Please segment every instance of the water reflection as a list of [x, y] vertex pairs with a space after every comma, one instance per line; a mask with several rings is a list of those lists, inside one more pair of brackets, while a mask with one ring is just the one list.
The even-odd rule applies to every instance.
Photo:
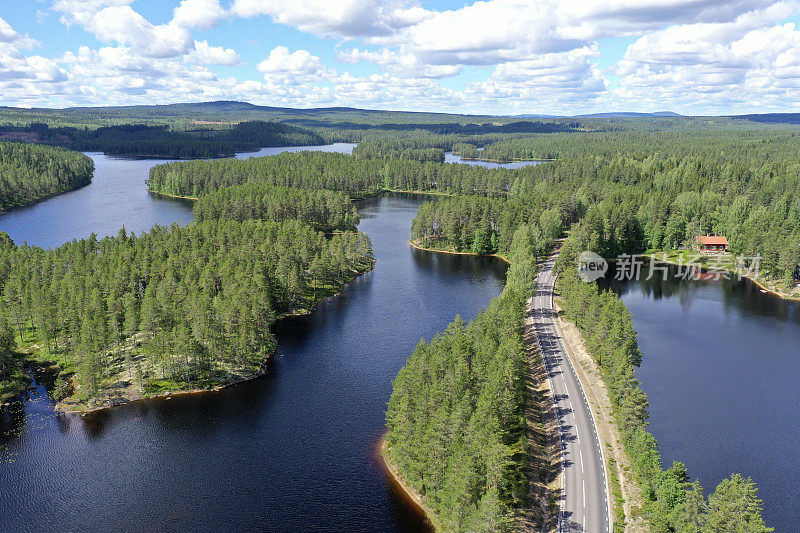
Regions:
[[145, 401], [83, 416], [54, 414], [51, 399], [41, 391], [0, 418], [7, 434], [1, 439], [0, 490], [0, 530], [165, 531], [250, 529], [276, 531], [419, 531], [428, 528], [418, 510], [389, 482], [376, 456], [376, 445], [384, 429], [384, 414], [393, 379], [419, 340], [444, 329], [457, 313], [470, 320], [502, 290], [506, 266], [496, 259], [424, 253], [407, 245], [410, 223], [423, 197], [372, 198], [361, 205], [361, 229], [372, 237], [377, 267], [344, 288], [341, 294], [322, 302], [313, 314], [277, 322], [278, 353], [265, 376], [212, 393]]
[[649, 398], [651, 418], [650, 429], [659, 441], [665, 465], [677, 459], [686, 462], [691, 477], [697, 477], [709, 492], [719, 481], [734, 471], [752, 477], [759, 487], [759, 497], [764, 500], [766, 522], [780, 531], [791, 530], [800, 522], [800, 490], [794, 479], [800, 468], [800, 374], [797, 367], [800, 354], [800, 303], [784, 300], [765, 293], [749, 280], [730, 279], [695, 281], [676, 278], [676, 268], [671, 268], [669, 278], [663, 281], [658, 275], [647, 281], [647, 268], [641, 280], [628, 282], [606, 281], [606, 285], [620, 294], [631, 312], [644, 358], [637, 374]]

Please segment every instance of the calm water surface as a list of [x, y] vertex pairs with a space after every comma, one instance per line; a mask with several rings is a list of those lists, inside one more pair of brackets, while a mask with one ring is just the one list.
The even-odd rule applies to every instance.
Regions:
[[256, 152], [239, 153], [235, 156], [240, 159], [273, 155], [286, 152], [316, 151], [352, 154], [353, 148], [357, 145], [354, 143], [335, 143], [327, 145], [303, 146], [281, 147], [270, 147], [262, 148]]
[[[275, 326], [279, 347], [267, 376], [215, 393], [143, 402], [84, 417], [56, 415], [43, 386], [31, 391], [19, 409], [3, 415], [0, 441], [0, 531], [212, 531], [240, 529], [274, 531], [424, 531], [425, 521], [388, 481], [376, 457], [376, 447], [384, 426], [384, 413], [391, 390], [391, 382], [421, 337], [431, 337], [459, 314], [470, 320], [502, 290], [506, 266], [493, 259], [428, 253], [412, 249], [407, 243], [411, 221], [422, 198], [396, 196], [369, 200], [361, 204], [361, 229], [371, 236], [377, 260], [376, 268], [347, 286], [340, 296], [327, 300], [311, 315], [282, 321]], [[65, 203], [61, 196], [34, 206], [50, 216], [47, 223], [31, 210], [24, 221], [15, 211], [16, 240], [27, 230], [27, 239], [37, 244], [53, 245], [84, 234], [88, 226], [103, 234], [117, 232], [117, 226], [107, 227], [92, 219], [96, 211]], [[117, 160], [108, 162], [115, 170], [114, 180], [96, 175], [94, 183], [118, 187], [144, 188], [144, 177]], [[176, 216], [161, 223], [190, 217], [189, 206], [168, 204]], [[142, 173], [151, 162], [127, 162]], [[58, 233], [56, 238], [45, 233], [45, 224]], [[0, 217], [0, 229], [9, 228], [6, 217]], [[121, 219], [101, 213], [115, 224]]]
[[542, 163], [545, 161], [536, 161], [532, 160], [526, 161], [520, 161], [508, 163], [499, 163], [476, 160], [464, 160], [460, 155], [455, 155], [451, 152], [445, 152], [445, 163], [458, 163], [467, 164], [471, 166], [482, 166], [488, 168], [500, 168], [515, 169], [527, 166], [534, 166]]
[[[55, 247], [76, 238], [85, 238], [94, 232], [100, 237], [116, 234], [123, 226], [130, 232], [140, 233], [148, 231], [155, 224], [168, 225], [174, 222], [185, 223], [192, 219], [192, 201], [170, 198], [147, 192], [145, 183], [151, 167], [170, 160], [140, 159], [126, 159], [107, 156], [100, 153], [87, 153], [95, 162], [95, 170], [93, 180], [89, 185], [26, 207], [15, 209], [0, 217], [0, 230], [8, 233], [17, 244], [25, 242], [45, 247]], [[351, 153], [355, 144], [338, 143], [329, 145], [315, 146], [264, 148], [257, 152], [236, 154], [238, 158], [243, 158], [306, 150]]]
[[651, 430], [660, 444], [665, 466], [677, 459], [686, 463], [691, 476], [698, 479], [709, 493], [717, 483], [734, 472], [752, 477], [764, 502], [766, 523], [780, 531], [795, 531], [800, 523], [800, 486], [797, 482], [800, 465], [800, 305], [761, 293], [758, 287], [748, 281], [681, 281], [672, 277], [666, 281], [658, 279], [629, 282], [615, 286], [631, 311], [644, 357], [638, 376], [650, 400]]

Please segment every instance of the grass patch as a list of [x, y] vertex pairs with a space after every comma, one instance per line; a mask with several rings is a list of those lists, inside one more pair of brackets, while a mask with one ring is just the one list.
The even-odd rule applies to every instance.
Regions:
[[625, 501], [622, 495], [621, 488], [616, 467], [616, 459], [609, 457], [607, 470], [609, 482], [613, 499], [612, 516], [613, 514], [613, 530], [624, 531], [625, 523], [625, 516], [624, 505]]

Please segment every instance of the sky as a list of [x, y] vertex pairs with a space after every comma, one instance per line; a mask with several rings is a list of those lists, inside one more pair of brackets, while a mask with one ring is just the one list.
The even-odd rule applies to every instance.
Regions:
[[800, 3], [796, 1], [745, 0], [487, 0], [474, 2], [399, 0], [0, 0], [0, 105], [27, 107], [60, 107], [238, 100], [261, 105], [304, 108], [338, 106], [381, 109], [487, 114], [576, 114], [609, 111], [668, 111], [696, 115], [800, 111]]

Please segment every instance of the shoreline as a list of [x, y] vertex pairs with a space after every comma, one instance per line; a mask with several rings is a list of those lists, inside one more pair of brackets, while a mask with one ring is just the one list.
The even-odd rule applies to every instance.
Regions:
[[[441, 196], [445, 196], [449, 197], [454, 195], [448, 193], [433, 191], [412, 190], [390, 189], [382, 189], [372, 193], [368, 193], [362, 196], [349, 196], [352, 201], [358, 201], [379, 196], [388, 193], [399, 193], [420, 195]], [[170, 198], [196, 201], [200, 199], [198, 197], [175, 195], [159, 191], [148, 189], [150, 193]]]
[[462, 161], [475, 161], [492, 163], [501, 164], [508, 164], [526, 162], [541, 162], [539, 163], [554, 161], [557, 159], [553, 158], [531, 159], [517, 159], [507, 160], [491, 159], [476, 157], [474, 158], [461, 156], [460, 154], [454, 152], [450, 152], [454, 155], [460, 157]]
[[262, 369], [256, 373], [230, 382], [209, 388], [181, 389], [174, 391], [166, 391], [161, 393], [129, 399], [118, 403], [81, 408], [77, 405], [73, 408], [68, 408], [70, 404], [64, 404], [62, 400], [54, 405], [54, 411], [59, 413], [85, 416], [86, 415], [146, 401], [163, 399], [168, 400], [175, 396], [181, 396], [196, 395], [206, 393], [214, 393], [233, 386], [256, 379], [265, 375], [265, 368], [268, 362], [274, 357], [275, 353], [273, 352], [266, 358], [262, 364]]
[[[771, 294], [783, 300], [792, 301], [800, 301], [800, 295], [795, 295], [779, 291], [776, 287], [769, 285], [768, 280], [758, 279], [738, 273], [734, 270], [723, 266], [718, 269], [719, 271], [739, 277], [739, 279], [745, 279], [751, 282], [761, 289], [764, 294]], [[663, 253], [670, 253], [668, 252], [658, 252], [656, 253], [647, 253], [642, 255], [658, 262], [671, 265], [680, 265], [678, 261], [669, 257], [660, 257], [656, 254]], [[699, 264], [698, 266], [702, 272], [708, 272], [712, 269], [707, 265]]]
[[456, 255], [465, 255], [479, 257], [491, 257], [499, 259], [509, 265], [510, 265], [510, 261], [505, 257], [501, 255], [497, 254], [479, 254], [471, 252], [460, 252], [429, 248], [424, 247], [410, 240], [408, 244], [414, 248], [423, 251]]
[[385, 434], [380, 437], [377, 453], [385, 470], [389, 474], [389, 478], [422, 513], [436, 532], [441, 531], [442, 529], [435, 511], [425, 504], [423, 497], [408, 485], [400, 473], [398, 468], [392, 461], [389, 455], [389, 449]]
[[31, 207], [39, 203], [67, 193], [75, 191], [92, 184], [94, 170], [88, 181], [67, 189], [51, 193], [47, 195], [22, 204], [10, 206], [0, 210], [0, 216], [6, 215], [11, 213], [14, 211]]
[[198, 200], [198, 197], [194, 197], [174, 195], [149, 189], [148, 188], [148, 192], [158, 195], [176, 199], [180, 199], [196, 201]]
[[[235, 380], [208, 388], [179, 389], [174, 391], [166, 391], [151, 395], [146, 395], [135, 398], [126, 399], [117, 403], [81, 407], [82, 404], [73, 404], [73, 408], [68, 408], [69, 404], [65, 404], [63, 400], [55, 403], [54, 410], [61, 413], [69, 414], [84, 415], [147, 400], [160, 399], [169, 399], [174, 396], [192, 395], [217, 392], [226, 388], [257, 379], [265, 374], [267, 365], [277, 353], [276, 348], [264, 359], [259, 370], [253, 374], [242, 377]], [[285, 314], [275, 317], [275, 322], [286, 319], [307, 315], [313, 312], [321, 302], [340, 296], [344, 287], [362, 275], [374, 270], [377, 261], [373, 260], [369, 267], [362, 272], [358, 272], [354, 277], [342, 285], [336, 293], [316, 301], [311, 308]], [[36, 364], [42, 365], [45, 363], [37, 362]]]

